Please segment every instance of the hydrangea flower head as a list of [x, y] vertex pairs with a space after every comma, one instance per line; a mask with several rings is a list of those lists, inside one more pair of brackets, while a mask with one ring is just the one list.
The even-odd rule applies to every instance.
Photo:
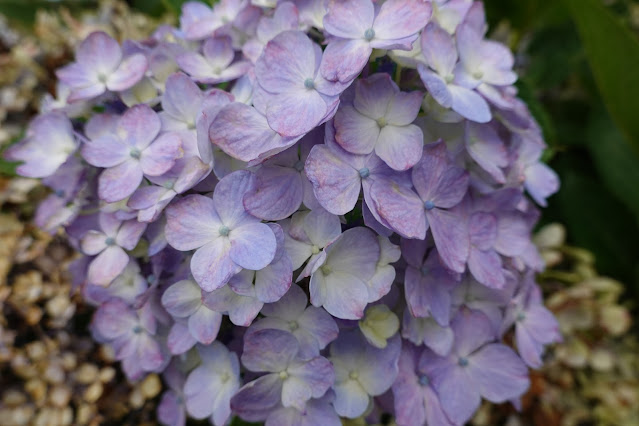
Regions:
[[157, 409], [161, 424], [184, 425], [188, 417], [222, 426], [240, 419], [272, 426], [338, 426], [344, 418], [374, 422], [385, 412], [399, 425], [461, 425], [470, 420], [482, 401], [517, 403], [530, 384], [528, 368], [541, 367], [544, 347], [560, 339], [556, 321], [544, 307], [533, 277], [544, 265], [530, 238], [540, 211], [559, 186], [557, 175], [540, 160], [545, 146], [540, 128], [516, 92], [513, 56], [506, 47], [486, 37], [488, 28], [481, 2], [470, 0], [221, 0], [212, 7], [193, 0], [184, 4], [178, 27], [162, 26], [148, 40], [119, 42], [102, 32], [92, 33], [78, 46], [74, 62], [58, 70], [58, 97], [48, 99], [20, 142], [6, 149], [5, 158], [21, 162], [16, 170], [23, 176], [42, 179], [51, 192], [37, 208], [36, 223], [53, 235], [63, 228], [69, 243], [83, 254], [70, 268], [81, 294], [97, 308], [91, 325], [95, 340], [111, 346], [127, 377], [137, 381], [150, 372], [161, 373], [167, 386]]

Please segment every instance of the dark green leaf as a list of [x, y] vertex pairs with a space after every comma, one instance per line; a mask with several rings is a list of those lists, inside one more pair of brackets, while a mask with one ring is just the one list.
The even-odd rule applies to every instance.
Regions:
[[639, 120], [637, 116], [639, 109], [639, 54], [639, 42], [630, 30], [620, 23], [617, 17], [606, 8], [601, 0], [565, 0], [569, 6], [574, 19], [601, 95], [613, 119], [620, 129], [626, 140], [639, 152]]
[[621, 134], [609, 117], [606, 111], [601, 110], [592, 115], [589, 123], [586, 141], [597, 169], [608, 189], [633, 212], [639, 225], [639, 158], [624, 140]]

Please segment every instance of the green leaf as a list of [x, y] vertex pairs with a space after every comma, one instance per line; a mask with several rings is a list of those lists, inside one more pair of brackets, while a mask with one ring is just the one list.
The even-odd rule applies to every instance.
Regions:
[[10, 162], [0, 158], [0, 175], [8, 176], [12, 177], [17, 176], [16, 169], [16, 167], [21, 163], [17, 162]]
[[639, 225], [639, 158], [631, 148], [624, 140], [622, 135], [611, 120], [607, 113], [602, 109], [593, 113], [589, 121], [586, 143], [599, 174], [609, 190], [632, 211]]
[[639, 120], [637, 116], [639, 109], [639, 42], [630, 30], [620, 23], [617, 17], [604, 6], [602, 0], [563, 0], [568, 4], [582, 41], [599, 90], [608, 109], [613, 119], [621, 131], [626, 141], [639, 153]]
[[634, 296], [639, 296], [639, 278], [637, 264], [637, 241], [639, 241], [639, 227], [632, 212], [613, 195], [592, 173], [593, 165], [588, 163], [578, 152], [568, 156], [558, 156], [551, 166], [559, 172], [562, 186], [559, 192], [551, 198], [549, 208], [544, 213], [545, 220], [560, 221], [567, 227], [571, 244], [586, 248], [595, 254], [597, 261], [597, 268], [604, 274], [614, 277], [632, 286], [633, 290], [637, 292]]

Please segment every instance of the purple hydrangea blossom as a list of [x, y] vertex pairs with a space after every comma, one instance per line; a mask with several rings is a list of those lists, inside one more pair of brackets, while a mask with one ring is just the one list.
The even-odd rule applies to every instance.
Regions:
[[218, 183], [212, 198], [196, 195], [189, 195], [167, 209], [166, 239], [176, 249], [185, 251], [197, 249], [191, 260], [191, 270], [196, 281], [206, 291], [212, 291], [225, 285], [231, 277], [244, 269], [259, 270], [265, 267], [274, 259], [277, 245], [275, 236], [270, 228], [246, 212], [242, 203], [243, 196], [255, 183], [255, 176], [247, 171], [238, 171], [227, 176]]
[[335, 384], [333, 388], [336, 394], [336, 398], [333, 404], [337, 413], [342, 417], [353, 418], [361, 416], [367, 409], [371, 397], [380, 395], [388, 390], [398, 374], [398, 363], [401, 346], [401, 340], [398, 335], [390, 340], [384, 349], [374, 347], [367, 342], [359, 331], [355, 329], [350, 331], [342, 330], [339, 337], [330, 347], [330, 358], [335, 370]]
[[427, 24], [432, 12], [431, 3], [417, 0], [388, 0], [378, 8], [371, 0], [333, 1], [329, 2], [328, 11], [323, 22], [325, 30], [331, 38], [321, 65], [322, 76], [330, 81], [350, 82], [357, 76], [367, 63], [374, 48], [387, 50], [396, 49], [410, 50], [412, 42], [416, 39], [420, 30]]
[[419, 127], [411, 123], [416, 119], [424, 95], [419, 92], [401, 92], [388, 74], [376, 74], [366, 79], [355, 82], [355, 96], [352, 105], [342, 105], [334, 118], [335, 140], [347, 151], [356, 154], [369, 154], [374, 151], [391, 169], [402, 171], [408, 170], [418, 162], [422, 155], [423, 135]]
[[303, 135], [333, 115], [339, 102], [339, 94], [347, 87], [339, 83], [332, 83], [322, 77], [318, 71], [322, 55], [321, 47], [310, 40], [304, 33], [297, 31], [285, 31], [278, 35], [266, 45], [264, 52], [255, 65], [256, 77], [260, 86], [266, 93], [266, 117], [270, 127], [283, 136], [293, 137]]
[[481, 313], [463, 309], [452, 322], [455, 339], [451, 354], [444, 358], [425, 351], [419, 362], [420, 369], [432, 371], [432, 383], [438, 394], [444, 412], [453, 423], [462, 424], [468, 421], [479, 405], [482, 397], [492, 402], [504, 402], [521, 396], [528, 388], [530, 383], [526, 366], [513, 350], [501, 343], [492, 343], [496, 338], [495, 331], [487, 317]]
[[250, 371], [268, 373], [244, 385], [232, 399], [231, 405], [241, 417], [249, 421], [264, 420], [272, 410], [281, 405], [285, 407], [293, 407], [300, 411], [304, 410], [306, 403], [309, 399], [322, 397], [333, 383], [335, 377], [332, 365], [326, 358], [319, 356], [306, 360], [299, 356], [299, 343], [293, 335], [285, 331], [273, 329], [263, 329], [245, 334], [242, 364]]
[[136, 105], [128, 110], [119, 120], [114, 134], [106, 133], [84, 145], [82, 149], [82, 154], [86, 161], [94, 166], [106, 168], [99, 177], [98, 193], [100, 198], [108, 202], [114, 202], [122, 200], [131, 195], [141, 183], [144, 176], [159, 176], [171, 169], [178, 158], [182, 156], [181, 140], [176, 133], [166, 133], [160, 134], [161, 123], [160, 119], [152, 109], [145, 105]]
[[461, 212], [453, 208], [460, 203], [468, 188], [468, 174], [449, 160], [445, 145], [441, 142], [425, 145], [422, 159], [412, 170], [412, 180], [417, 193], [407, 188], [385, 182], [376, 182], [371, 189], [371, 197], [378, 213], [390, 228], [406, 238], [424, 239], [429, 228], [441, 259], [447, 267], [456, 272], [464, 272], [469, 246], [467, 232]]
[[124, 251], [134, 249], [147, 225], [133, 220], [123, 222], [117, 219], [114, 214], [102, 213], [99, 216], [99, 224], [100, 230], [91, 230], [83, 238], [81, 244], [82, 251], [87, 255], [96, 256], [90, 263], [88, 271], [88, 283], [106, 286], [123, 272], [129, 261], [129, 255]]
[[78, 146], [73, 130], [72, 124], [64, 114], [53, 112], [36, 117], [29, 125], [24, 139], [17, 144], [9, 148], [4, 154], [6, 159], [13, 161], [20, 161], [25, 162], [17, 167], [16, 172], [23, 176], [29, 177], [40, 178], [53, 175], [67, 160], [76, 150]]
[[427, 64], [418, 64], [418, 70], [422, 80], [428, 91], [439, 104], [446, 108], [450, 108], [469, 120], [482, 123], [489, 122], [492, 116], [488, 104], [478, 93], [464, 85], [456, 66], [459, 56], [451, 35], [434, 23], [430, 23], [423, 31], [421, 37], [421, 48]]
[[290, 258], [285, 250], [284, 234], [280, 226], [275, 224], [268, 224], [277, 239], [277, 250], [271, 263], [262, 269], [255, 271], [246, 269], [230, 278], [227, 285], [208, 294], [204, 302], [211, 308], [228, 314], [230, 319], [234, 324], [242, 326], [249, 326], [261, 310], [265, 303], [272, 303], [278, 301], [286, 294], [292, 283], [293, 270]]
[[230, 37], [220, 37], [218, 38], [209, 38], [203, 43], [201, 55], [193, 52], [187, 52], [178, 56], [176, 60], [181, 69], [192, 77], [195, 81], [203, 83], [218, 83], [225, 82], [237, 79], [250, 69], [251, 64], [247, 61], [241, 60], [234, 62], [235, 53], [232, 46]]
[[[187, 323], [188, 331], [196, 341], [205, 345], [209, 344], [215, 340], [219, 331], [222, 319], [222, 314], [211, 309], [204, 303], [205, 295], [198, 285], [198, 284], [191, 280], [183, 280], [177, 282], [165, 290], [161, 299], [163, 307], [175, 318], [187, 318]], [[174, 333], [173, 329], [170, 334]]]
[[114, 347], [116, 359], [122, 361], [123, 368], [129, 379], [134, 380], [143, 376], [145, 372], [161, 372], [168, 362], [169, 358], [158, 341], [156, 335], [158, 325], [148, 304], [136, 312], [123, 301], [119, 299], [112, 299], [101, 305], [93, 317], [92, 327], [96, 340], [103, 342], [108, 342]]
[[107, 90], [112, 91], [123, 91], [130, 88], [142, 78], [147, 69], [148, 63], [146, 58], [143, 54], [137, 53], [124, 57], [122, 49], [116, 40], [103, 32], [93, 32], [79, 46], [76, 52], [76, 62], [58, 70], [56, 74], [60, 81], [70, 88], [71, 92], [67, 99], [69, 103], [93, 98], [102, 94]]
[[430, 365], [420, 362], [422, 352], [429, 349], [421, 349], [409, 343], [403, 343], [398, 365], [399, 374], [392, 388], [397, 416], [397, 424], [401, 426], [417, 424], [424, 424], [442, 426], [453, 426], [459, 423], [453, 423], [447, 416], [442, 408], [439, 396], [432, 385], [432, 377], [434, 370]]
[[200, 359], [200, 365], [189, 374], [184, 385], [184, 393], [187, 411], [192, 417], [199, 419], [210, 418], [212, 424], [219, 426], [226, 424], [231, 415], [231, 399], [240, 387], [240, 367], [236, 353], [229, 351], [222, 343], [214, 342], [207, 346], [198, 346], [198, 352]]
[[363, 312], [369, 298], [369, 292], [367, 283], [375, 274], [381, 251], [379, 243], [372, 231], [362, 227], [346, 230], [342, 235], [325, 249], [325, 261], [317, 262], [311, 275], [309, 291], [311, 303], [315, 306], [322, 306], [333, 316], [344, 319], [358, 319], [363, 316]]
[[504, 330], [515, 324], [515, 334], [518, 351], [525, 363], [532, 368], [539, 368], [543, 365], [541, 357], [545, 345], [561, 341], [558, 322], [549, 310], [543, 306], [540, 289], [535, 284], [530, 273], [524, 285], [511, 301], [505, 313], [502, 328]]
[[527, 367], [540, 367], [545, 346], [559, 339], [556, 322], [542, 304], [533, 276], [544, 264], [530, 237], [539, 216], [537, 205], [543, 206], [559, 185], [556, 174], [540, 161], [544, 147], [541, 129], [517, 94], [512, 54], [503, 45], [486, 39], [487, 25], [482, 2], [470, 0], [222, 0], [212, 7], [196, 2], [184, 3], [179, 28], [163, 25], [146, 41], [126, 41], [121, 45], [104, 33], [94, 33], [78, 46], [75, 63], [59, 70], [58, 99], [47, 99], [23, 140], [7, 150], [6, 158], [22, 162], [17, 173], [41, 178], [52, 193], [39, 205], [35, 221], [50, 233], [63, 231], [71, 245], [85, 254], [70, 266], [75, 286], [97, 310], [91, 326], [95, 339], [112, 347], [127, 377], [137, 381], [150, 372], [164, 373], [166, 388], [157, 412], [162, 424], [183, 425], [190, 417], [225, 426], [237, 416], [271, 426], [338, 425], [343, 417], [379, 422], [382, 413], [392, 413], [397, 424], [461, 425], [473, 415], [481, 399], [515, 404], [529, 384]]
[[314, 146], [308, 156], [305, 167], [306, 173], [313, 187], [313, 192], [318, 201], [325, 209], [334, 214], [344, 214], [352, 211], [357, 203], [361, 187], [366, 202], [375, 217], [379, 217], [371, 200], [370, 191], [373, 184], [379, 180], [388, 184], [398, 183], [404, 185], [408, 185], [407, 177], [392, 170], [374, 153], [363, 155], [352, 154], [346, 151], [334, 141], [334, 132], [330, 123], [327, 122], [325, 143]]
[[325, 310], [311, 306], [307, 307], [308, 297], [298, 285], [292, 285], [289, 291], [277, 302], [264, 305], [261, 312], [265, 317], [251, 325], [251, 330], [276, 329], [287, 331], [293, 334], [299, 342], [299, 353], [302, 358], [309, 359], [319, 355], [320, 351], [338, 336], [339, 331], [337, 325], [333, 319]]

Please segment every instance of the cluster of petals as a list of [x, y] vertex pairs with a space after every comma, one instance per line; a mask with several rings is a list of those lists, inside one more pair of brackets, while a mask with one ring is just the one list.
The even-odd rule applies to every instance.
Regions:
[[158, 420], [166, 425], [183, 426], [189, 417], [225, 426], [235, 417], [272, 426], [340, 425], [344, 418], [376, 423], [389, 413], [398, 425], [462, 425], [472, 417], [482, 401], [517, 403], [530, 385], [529, 368], [540, 368], [545, 346], [561, 339], [554, 316], [546, 309], [533, 276], [545, 267], [531, 240], [531, 232], [548, 197], [558, 190], [558, 176], [540, 160], [545, 147], [539, 126], [517, 96], [513, 54], [504, 46], [488, 39], [482, 3], [470, 0], [222, 0], [213, 7], [193, 1], [184, 4], [178, 27], [162, 26], [147, 40], [118, 42], [103, 32], [92, 33], [78, 46], [74, 62], [58, 70], [60, 99], [45, 103], [22, 140], [4, 152], [24, 176], [41, 179], [52, 191], [37, 209], [36, 224], [52, 234], [63, 230], [69, 242], [83, 255], [71, 265], [77, 290], [97, 308], [91, 326], [95, 340], [111, 345], [127, 377], [137, 381], [150, 372], [162, 373], [166, 387], [158, 408]]

